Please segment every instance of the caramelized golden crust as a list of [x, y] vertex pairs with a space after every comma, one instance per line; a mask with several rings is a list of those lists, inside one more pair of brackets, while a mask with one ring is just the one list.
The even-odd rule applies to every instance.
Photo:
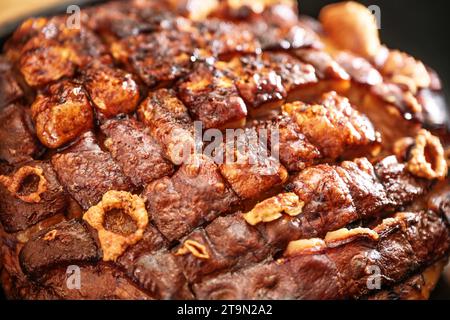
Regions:
[[39, 139], [44, 145], [50, 148], [58, 148], [73, 140], [89, 129], [93, 127], [93, 113], [91, 105], [85, 92], [82, 86], [69, 81], [64, 81], [51, 85], [39, 93], [31, 107], [32, 115], [34, 121], [36, 125], [36, 132]]
[[141, 120], [146, 123], [154, 134], [158, 139], [162, 139], [166, 136], [165, 132], [159, 134], [158, 130], [162, 131], [171, 126], [188, 127], [192, 124], [187, 108], [184, 105], [176, 96], [174, 91], [170, 89], [159, 89], [149, 93], [149, 95], [145, 101], [139, 106], [138, 114]]
[[8, 176], [0, 175], [0, 219], [2, 224], [6, 231], [13, 232], [24, 230], [34, 225], [44, 219], [63, 212], [67, 207], [68, 202], [67, 195], [57, 178], [56, 174], [52, 167], [48, 162], [36, 161], [31, 161], [19, 166]]
[[132, 75], [119, 69], [110, 67], [99, 63], [95, 63], [84, 70], [84, 85], [94, 105], [100, 113], [107, 117], [112, 117], [121, 114], [130, 113], [134, 111], [138, 103], [140, 97], [139, 92], [139, 88]]
[[233, 80], [218, 68], [214, 65], [206, 63], [198, 63], [191, 74], [179, 85], [179, 97], [186, 105], [194, 116], [196, 120], [202, 121], [204, 128], [225, 128], [240, 127], [245, 124], [247, 109], [243, 100], [239, 95]]
[[223, 57], [239, 53], [261, 53], [261, 45], [249, 28], [244, 25], [239, 25], [215, 19], [210, 19], [200, 23], [198, 27], [198, 32], [207, 39], [206, 47], [214, 56]]
[[37, 18], [30, 18], [24, 21], [15, 31], [5, 45], [5, 52], [8, 58], [12, 61], [17, 62], [20, 58], [21, 50], [24, 45], [33, 37], [37, 36], [46, 25], [48, 23], [48, 19], [43, 17]]
[[5, 57], [0, 55], [0, 108], [3, 108], [24, 96], [23, 90], [16, 79], [12, 66]]
[[281, 77], [283, 86], [288, 93], [300, 88], [309, 84], [313, 84], [317, 82], [317, 78], [314, 67], [306, 63], [304, 63], [292, 56], [286, 53], [278, 52], [274, 53], [270, 52], [263, 53], [263, 60], [271, 66]]
[[34, 133], [34, 129], [31, 122], [31, 116], [29, 110], [20, 105], [13, 104], [5, 107], [0, 110], [0, 159], [8, 163], [13, 164], [32, 160], [33, 156], [37, 156], [41, 153], [42, 149]]
[[[322, 235], [324, 228], [329, 228], [333, 229], [341, 227], [351, 221], [355, 221], [360, 217], [354, 205], [349, 186], [337, 172], [332, 168], [325, 165], [316, 166], [308, 168], [292, 178], [288, 189], [298, 195], [305, 204], [303, 212], [305, 217], [312, 228], [313, 232]], [[377, 197], [381, 198], [385, 195], [380, 192], [378, 184], [373, 184], [372, 187], [376, 193]], [[309, 231], [306, 225], [302, 233], [308, 234]], [[334, 218], [338, 215], [339, 219]], [[362, 174], [362, 172], [357, 173]]]
[[85, 22], [89, 27], [102, 35], [108, 42], [114, 39], [118, 39], [139, 34], [164, 29], [162, 28], [170, 29], [175, 22], [176, 14], [169, 11], [170, 7], [167, 1], [150, 1], [132, 0], [127, 2], [115, 1], [107, 3], [102, 6], [93, 8], [85, 8], [81, 14], [85, 14]]
[[133, 189], [131, 182], [125, 175], [122, 170], [109, 153], [101, 150], [91, 132], [87, 132], [81, 136], [78, 142], [66, 150], [52, 156], [51, 162], [57, 173], [59, 179], [69, 193], [78, 203], [85, 211], [100, 201], [104, 193], [111, 190], [129, 190]]
[[[25, 48], [27, 51], [21, 55], [20, 64], [20, 70], [29, 86], [39, 86], [65, 77], [69, 77], [73, 75], [75, 70], [75, 66], [70, 59], [72, 53], [71, 50], [54, 43], [50, 40], [34, 39], [29, 40], [37, 43], [28, 42]], [[42, 48], [41, 46], [44, 41], [44, 45]], [[42, 66], [46, 66], [43, 69]]]

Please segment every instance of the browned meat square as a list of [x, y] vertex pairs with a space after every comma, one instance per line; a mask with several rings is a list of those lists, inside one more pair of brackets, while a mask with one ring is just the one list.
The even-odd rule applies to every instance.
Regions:
[[77, 68], [85, 65], [90, 61], [101, 58], [106, 52], [101, 40], [89, 29], [72, 27], [67, 23], [65, 17], [55, 17], [48, 19], [43, 18], [35, 19], [29, 19], [16, 31], [12, 38], [6, 45], [7, 55], [17, 62], [20, 70], [27, 83], [31, 86], [41, 86], [60, 79], [64, 77], [72, 77]]
[[379, 29], [367, 7], [352, 1], [325, 6], [317, 19], [297, 14], [302, 8], [293, 0], [131, 0], [107, 1], [82, 8], [79, 19], [66, 15], [26, 19], [4, 44], [0, 59], [0, 280], [7, 299], [262, 299], [337, 299], [428, 299], [450, 257], [450, 122], [440, 78], [434, 70], [408, 54], [385, 46], [379, 40]]
[[213, 246], [209, 244], [209, 240], [204, 230], [200, 229], [192, 232], [186, 240], [182, 241], [182, 245], [173, 253], [179, 266], [182, 268], [187, 279], [190, 283], [199, 281], [203, 275], [207, 275], [217, 270], [222, 270], [228, 268], [228, 260], [215, 250]]
[[323, 51], [314, 49], [298, 49], [294, 51], [294, 55], [303, 61], [313, 66], [318, 77], [321, 79], [350, 80], [350, 76], [338, 62], [333, 59], [331, 55]]
[[225, 141], [214, 156], [219, 165], [220, 171], [236, 193], [243, 199], [255, 198], [268, 191], [286, 182], [288, 175], [287, 171], [265, 146], [265, 142], [263, 136], [258, 136], [258, 131], [249, 129], [241, 132], [238, 131], [234, 137]]
[[12, 69], [12, 65], [8, 62], [6, 58], [0, 55], [0, 108], [4, 107], [20, 98], [24, 95], [23, 91], [15, 77]]
[[193, 282], [198, 282], [204, 278], [218, 273], [224, 270], [234, 270], [263, 260], [274, 252], [271, 247], [266, 245], [266, 242], [257, 229], [247, 224], [240, 214], [235, 214], [217, 218], [203, 230], [196, 230], [190, 234], [182, 241], [180, 246], [176, 248], [174, 253], [177, 257], [178, 262], [183, 268], [188, 279]]
[[99, 202], [103, 194], [110, 190], [129, 190], [133, 188], [131, 182], [125, 175], [120, 167], [113, 159], [111, 155], [101, 149], [92, 136], [92, 132], [86, 132], [76, 144], [61, 153], [55, 154], [52, 158], [52, 162], [59, 179], [63, 185], [71, 195], [80, 205], [85, 210]]
[[93, 124], [93, 111], [87, 95], [82, 86], [76, 84], [68, 81], [63, 81], [52, 85], [39, 93], [31, 107], [32, 116], [36, 126], [36, 132], [39, 139], [44, 145], [50, 148], [57, 148], [72, 141], [84, 132], [92, 128]]
[[0, 175], [0, 217], [3, 228], [8, 232], [12, 232], [24, 230], [32, 226], [42, 220], [58, 213], [64, 213], [68, 203], [67, 195], [63, 188], [58, 181], [57, 177], [52, 167], [48, 162], [36, 161], [31, 161], [18, 166], [10, 175]]
[[84, 79], [85, 87], [94, 105], [100, 113], [107, 117], [111, 117], [120, 114], [124, 114], [133, 112], [137, 106], [140, 97], [139, 92], [139, 88], [132, 75], [119, 69], [114, 69], [106, 65], [96, 63], [86, 69], [84, 73]]
[[[259, 127], [267, 130], [267, 134], [270, 146], [275, 153], [279, 155], [280, 162], [290, 171], [299, 171], [322, 160], [323, 156], [317, 146], [313, 145], [303, 133], [297, 123], [287, 116], [285, 115], [276, 119], [259, 124]], [[274, 137], [276, 141], [272, 141]]]
[[32, 160], [34, 156], [38, 156], [41, 152], [42, 148], [34, 133], [34, 130], [30, 115], [27, 109], [20, 105], [13, 104], [0, 109], [0, 159], [11, 164], [18, 163], [25, 161]]
[[153, 254], [145, 254], [138, 258], [134, 265], [133, 275], [141, 285], [145, 289], [152, 294], [155, 299], [192, 299], [193, 296], [188, 287], [188, 283], [184, 275], [183, 270], [175, 261], [175, 257], [168, 252], [160, 251]]
[[377, 142], [378, 136], [370, 120], [351, 107], [348, 99], [339, 96], [334, 92], [325, 94], [315, 105], [307, 105], [298, 102], [287, 104], [283, 106], [283, 111], [289, 115], [297, 124], [308, 139], [320, 147], [321, 152], [327, 157], [334, 159], [345, 153], [370, 152]]
[[167, 157], [175, 164], [182, 164], [187, 157], [195, 150], [195, 141], [192, 122], [187, 109], [181, 101], [176, 96], [174, 91], [165, 89], [160, 89], [150, 93], [148, 97], [143, 101], [138, 110], [138, 116], [140, 120], [144, 122], [149, 129], [152, 136], [160, 145], [163, 149]]
[[316, 34], [315, 34], [308, 29], [298, 24], [296, 25], [277, 26], [260, 18], [251, 27], [257, 38], [260, 42], [263, 49], [282, 49], [287, 50], [292, 49], [316, 47], [320, 47], [321, 45], [320, 41]]
[[[168, 241], [162, 235], [154, 226], [149, 224], [145, 230], [143, 234], [142, 239], [135, 245], [126, 249], [117, 261], [127, 272], [127, 273], [140, 279], [139, 281], [145, 282], [147, 277], [143, 276], [141, 280], [139, 273], [139, 268], [136, 263], [140, 260], [142, 261], [146, 259], [145, 256], [150, 256], [158, 251], [163, 250], [168, 246]], [[116, 215], [114, 221], [118, 227], [122, 227], [121, 220], [122, 215]], [[151, 284], [150, 280], [147, 284]]]
[[132, 0], [126, 2], [116, 1], [110, 2], [100, 7], [88, 8], [84, 9], [82, 13], [86, 15], [86, 22], [89, 27], [100, 34], [107, 42], [126, 37], [162, 29], [169, 29], [172, 25], [173, 20], [179, 17], [172, 12], [168, 11], [169, 7], [165, 1], [150, 1]]
[[134, 35], [115, 42], [111, 46], [111, 50], [113, 55], [116, 60], [128, 66], [130, 70], [137, 74], [145, 84], [151, 87], [167, 84], [187, 74], [190, 70], [195, 49], [198, 44], [196, 36], [189, 31], [163, 30], [158, 32], [147, 34]]

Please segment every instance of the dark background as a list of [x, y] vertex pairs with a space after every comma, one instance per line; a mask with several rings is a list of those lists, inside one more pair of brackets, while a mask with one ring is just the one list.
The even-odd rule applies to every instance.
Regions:
[[[450, 72], [448, 54], [449, 56], [449, 29], [450, 10], [448, 4], [448, 0], [418, 0], [414, 1], [400, 0], [363, 0], [358, 2], [368, 5], [378, 5], [381, 10], [381, 30], [380, 30], [382, 42], [391, 48], [395, 48], [409, 53], [421, 60], [434, 69], [440, 74], [448, 98], [450, 90]], [[299, 0], [300, 13], [310, 15], [316, 17], [323, 6], [338, 1], [320, 0]], [[450, 299], [450, 288], [445, 281], [441, 281], [432, 298]], [[8, 30], [18, 24], [13, 24], [8, 28], [0, 31], [0, 44], [3, 37]], [[89, 1], [74, 1], [72, 3], [87, 2]]]

